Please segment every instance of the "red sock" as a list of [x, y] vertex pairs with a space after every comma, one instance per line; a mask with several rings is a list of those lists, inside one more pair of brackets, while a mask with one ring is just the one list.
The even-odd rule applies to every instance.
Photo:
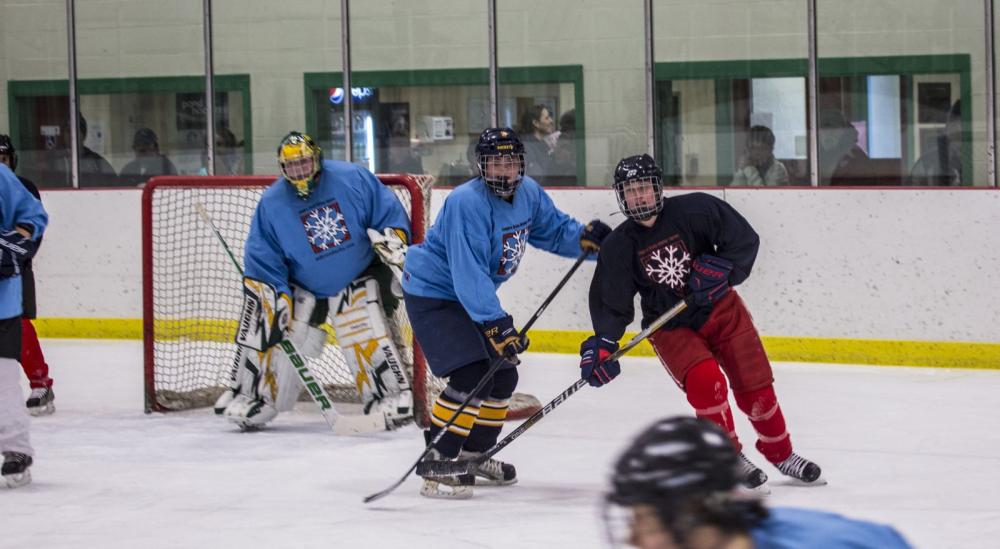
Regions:
[[792, 446], [785, 422], [772, 385], [759, 389], [734, 395], [738, 406], [749, 418], [758, 435], [757, 448], [770, 463], [778, 463], [786, 459], [792, 453]]
[[695, 408], [696, 416], [710, 421], [720, 426], [729, 436], [737, 451], [741, 451], [742, 447], [735, 432], [732, 411], [728, 401], [728, 388], [726, 380], [717, 362], [713, 359], [707, 359], [693, 366], [685, 376], [684, 386], [688, 402]]
[[45, 361], [36, 332], [30, 319], [22, 318], [22, 346], [20, 362], [32, 389], [51, 387], [53, 383], [52, 379], [48, 377], [48, 367]]

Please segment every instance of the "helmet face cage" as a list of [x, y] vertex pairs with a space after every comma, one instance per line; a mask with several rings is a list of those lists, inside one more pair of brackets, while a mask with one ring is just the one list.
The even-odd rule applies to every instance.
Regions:
[[16, 171], [17, 159], [16, 151], [9, 136], [5, 135], [0, 135], [0, 155], [6, 156], [9, 168], [13, 171]]
[[619, 207], [622, 213], [635, 221], [644, 221], [652, 218], [659, 214], [663, 206], [662, 192], [663, 188], [661, 179], [657, 176], [652, 176], [620, 181], [616, 180], [614, 186]]
[[525, 166], [524, 154], [482, 154], [478, 156], [477, 162], [480, 173], [488, 188], [498, 196], [504, 198], [511, 196], [516, 190], [524, 176]]
[[322, 151], [309, 136], [296, 132], [292, 132], [283, 139], [278, 149], [278, 159], [282, 174], [285, 178], [294, 188], [297, 194], [302, 198], [307, 198], [312, 191], [316, 187], [318, 175], [321, 170], [322, 162]]

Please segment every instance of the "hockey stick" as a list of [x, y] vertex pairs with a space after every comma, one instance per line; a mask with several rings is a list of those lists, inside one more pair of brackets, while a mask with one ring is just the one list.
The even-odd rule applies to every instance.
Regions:
[[[483, 388], [505, 361], [502, 356], [492, 361], [490, 368], [453, 414], [449, 420], [436, 434], [427, 445], [425, 449], [416, 461], [404, 474], [400, 479], [386, 489], [368, 496], [363, 499], [366, 504], [386, 496], [402, 485], [417, 468], [436, 445], [472, 400]], [[585, 250], [577, 259], [571, 268], [525, 324], [520, 333], [525, 334], [533, 325], [547, 307], [589, 255]]]
[[[278, 345], [285, 354], [296, 371], [303, 386], [320, 409], [321, 414], [335, 434], [354, 434], [385, 430], [385, 423], [383, 418], [372, 416], [345, 416], [338, 413], [332, 405], [332, 401], [323, 386], [316, 379], [308, 365], [307, 360], [302, 356], [294, 343], [286, 337]], [[207, 223], [241, 276], [244, 276], [244, 271], [218, 228], [204, 207], [200, 202], [195, 202], [195, 208], [200, 217]], [[234, 361], [231, 378], [234, 383], [239, 365]]]
[[[423, 462], [421, 469], [426, 468], [425, 474], [440, 476], [473, 473], [484, 463], [521, 435], [581, 388], [588, 384], [588, 379], [581, 378], [530, 417], [488, 451], [472, 460]], [[669, 310], [664, 313], [645, 329], [634, 337], [624, 346], [601, 362], [618, 360], [645, 339], [688, 307], [687, 300], [679, 302]]]

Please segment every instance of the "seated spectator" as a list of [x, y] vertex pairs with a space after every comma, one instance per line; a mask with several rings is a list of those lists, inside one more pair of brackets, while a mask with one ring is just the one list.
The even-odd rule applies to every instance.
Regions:
[[768, 186], [787, 185], [789, 181], [789, 175], [784, 165], [773, 156], [775, 137], [772, 131], [766, 126], [757, 125], [750, 128], [746, 149], [740, 160], [740, 165], [731, 184], [735, 186]]
[[845, 185], [871, 185], [875, 183], [869, 157], [857, 143], [859, 133], [840, 110], [828, 109], [819, 114], [819, 174], [820, 184], [827, 184], [832, 186]]
[[556, 142], [552, 135], [555, 128], [555, 123], [547, 107], [539, 104], [534, 106], [523, 114], [521, 118], [521, 127], [517, 130], [525, 149], [525, 174], [531, 177], [540, 183], [545, 184], [546, 177], [553, 174], [553, 163], [552, 152]]
[[140, 128], [134, 135], [132, 147], [136, 157], [122, 168], [120, 179], [123, 185], [136, 185], [144, 183], [150, 178], [161, 175], [176, 175], [177, 171], [173, 163], [165, 156], [159, 152], [158, 138], [155, 132], [148, 128]]
[[[84, 144], [88, 134], [87, 120], [81, 115], [79, 121], [79, 139], [81, 146], [79, 166], [80, 187], [112, 186], [116, 183], [117, 175], [111, 164], [102, 156], [88, 147]], [[69, 142], [68, 127], [66, 133], [66, 141]]]
[[961, 107], [960, 101], [956, 101], [952, 107], [949, 113], [944, 133], [936, 138], [935, 145], [921, 155], [910, 170], [910, 184], [918, 186], [954, 186], [961, 185], [963, 181], [961, 151], [962, 153], [962, 130]]

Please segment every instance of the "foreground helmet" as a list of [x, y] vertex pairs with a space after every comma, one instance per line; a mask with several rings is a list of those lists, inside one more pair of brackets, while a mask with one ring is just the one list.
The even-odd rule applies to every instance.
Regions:
[[16, 151], [11, 139], [8, 135], [4, 135], [0, 134], [0, 155], [6, 155], [9, 159], [9, 166], [12, 171], [16, 171], [17, 159]]
[[511, 128], [488, 128], [481, 133], [476, 149], [477, 162], [480, 174], [484, 180], [488, 188], [501, 198], [506, 198], [513, 195], [523, 178], [525, 169], [524, 146], [516, 133]]
[[317, 185], [322, 166], [322, 151], [309, 135], [294, 131], [283, 138], [278, 148], [278, 159], [282, 175], [294, 188], [300, 198], [306, 199]]
[[643, 221], [654, 217], [659, 214], [663, 206], [662, 189], [662, 174], [652, 157], [647, 154], [643, 154], [624, 158], [618, 164], [614, 173], [614, 187], [620, 210], [628, 217], [637, 221]]

